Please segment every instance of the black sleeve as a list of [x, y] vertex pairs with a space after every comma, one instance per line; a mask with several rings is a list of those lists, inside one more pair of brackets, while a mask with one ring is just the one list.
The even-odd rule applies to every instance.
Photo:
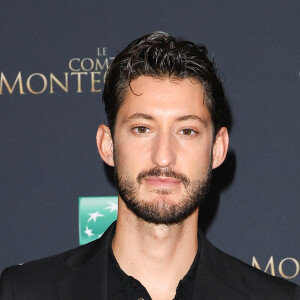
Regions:
[[0, 300], [12, 300], [14, 299], [12, 286], [10, 281], [9, 274], [9, 267], [2, 272], [0, 279]]
[[294, 300], [300, 300], [300, 286], [297, 286], [295, 290], [294, 294], [292, 298]]

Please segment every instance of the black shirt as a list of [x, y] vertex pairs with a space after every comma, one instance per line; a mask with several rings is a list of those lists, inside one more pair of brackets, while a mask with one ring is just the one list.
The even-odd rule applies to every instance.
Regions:
[[[108, 300], [151, 300], [151, 298], [145, 287], [137, 280], [131, 276], [128, 276], [120, 267], [113, 253], [112, 248], [112, 239], [114, 235], [114, 231], [111, 237], [108, 256], [108, 282], [107, 286], [108, 292]], [[196, 272], [200, 255], [200, 241], [198, 237], [198, 248], [197, 253], [193, 262], [188, 272], [181, 281], [180, 280], [176, 290], [176, 294], [174, 300], [188, 300], [192, 299], [195, 282]]]

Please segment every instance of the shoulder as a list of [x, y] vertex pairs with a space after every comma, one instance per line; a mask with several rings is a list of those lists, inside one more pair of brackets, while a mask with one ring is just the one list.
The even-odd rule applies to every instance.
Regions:
[[59, 254], [44, 258], [24, 263], [25, 264], [15, 265], [7, 268], [1, 273], [1, 278], [9, 276], [15, 280], [21, 279], [23, 280], [27, 278], [37, 280], [37, 282], [42, 281], [47, 278], [49, 279], [53, 276], [59, 276], [59, 274], [64, 274], [67, 270], [66, 265], [65, 267], [64, 261], [73, 254], [77, 252], [80, 247], [78, 247], [73, 249]]
[[[107, 249], [111, 230], [108, 230], [100, 239], [56, 255], [29, 262], [25, 263], [25, 264], [12, 266], [4, 270], [1, 275], [0, 282], [0, 299], [14, 299], [11, 294], [26, 295], [34, 295], [34, 293], [41, 293], [49, 295], [48, 299], [56, 299], [56, 295], [51, 298], [52, 293], [55, 293], [55, 284], [61, 280], [81, 269], [81, 267], [91, 268], [93, 266], [88, 262], [94, 259], [95, 256], [99, 258], [105, 258], [105, 254]], [[101, 263], [105, 265], [105, 259], [100, 259]], [[39, 299], [37, 298], [31, 297], [30, 299]], [[25, 296], [21, 299], [27, 299]]]
[[275, 277], [260, 270], [237, 259], [231, 256], [224, 253], [224, 257], [226, 257], [228, 263], [230, 263], [237, 271], [241, 276], [241, 281], [236, 285], [242, 290], [249, 294], [259, 295], [263, 299], [300, 299], [299, 297], [295, 298], [296, 288], [297, 290], [297, 285], [293, 283], [282, 278]]
[[254, 295], [258, 299], [300, 299], [299, 291], [297, 289], [297, 285], [284, 279], [272, 276], [230, 255], [225, 253], [208, 242], [204, 236], [203, 240], [206, 262], [209, 266], [221, 280], [225, 280], [230, 283], [230, 285], [249, 295]]
[[74, 249], [57, 255], [33, 261], [21, 265], [17, 265], [7, 268], [2, 272], [0, 280], [0, 299], [14, 299], [20, 295], [26, 299], [26, 297], [33, 297], [33, 291], [41, 290], [42, 292], [47, 291], [49, 294], [54, 293], [50, 287], [57, 278], [63, 276], [69, 272], [67, 267], [63, 263], [64, 259], [74, 251], [77, 251]]
[[289, 290], [290, 288], [294, 289], [297, 285], [282, 278], [279, 278], [266, 273], [242, 261], [223, 252], [222, 251], [222, 255], [227, 264], [229, 264], [235, 268], [242, 276], [245, 282], [253, 286], [259, 283], [266, 289], [268, 288], [273, 289], [277, 287], [281, 289], [285, 289]]
[[0, 283], [0, 299], [14, 299], [13, 294], [18, 300], [20, 296], [25, 297], [21, 299], [37, 299], [34, 293], [46, 293], [53, 296], [53, 300], [57, 297], [52, 293], [55, 293], [54, 285], [56, 281], [70, 274], [71, 270], [65, 263], [66, 260], [74, 254], [81, 250], [81, 247], [79, 247], [60, 254], [45, 258], [25, 263], [21, 265], [17, 265], [6, 268], [1, 274]]

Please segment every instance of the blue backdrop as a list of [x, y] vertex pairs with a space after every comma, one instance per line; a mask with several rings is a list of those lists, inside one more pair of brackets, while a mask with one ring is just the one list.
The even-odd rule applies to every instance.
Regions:
[[0, 49], [0, 213], [1, 231], [0, 270], [7, 266], [47, 256], [79, 245], [78, 197], [115, 196], [116, 192], [98, 155], [95, 142], [96, 131], [99, 124], [106, 121], [101, 96], [104, 74], [113, 58], [129, 41], [158, 29], [208, 46], [210, 58], [214, 58], [222, 75], [232, 114], [232, 127], [230, 133], [230, 154], [224, 166], [214, 174], [215, 187], [210, 202], [201, 208], [201, 223], [210, 239], [216, 246], [250, 264], [255, 264], [269, 273], [300, 283], [299, 265], [300, 251], [299, 151], [300, 69], [300, 1], [215, 1], [156, 1], [101, 1], [91, 0], [29, 1], [2, 1], [0, 13], [1, 44]]

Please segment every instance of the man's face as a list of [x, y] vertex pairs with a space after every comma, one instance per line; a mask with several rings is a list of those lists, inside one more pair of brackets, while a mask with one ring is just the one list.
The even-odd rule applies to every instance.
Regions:
[[167, 78], [157, 79], [150, 77], [142, 76], [131, 82], [131, 88], [127, 90], [124, 101], [119, 110], [117, 115], [114, 139], [114, 160], [116, 168], [117, 185], [120, 197], [135, 214], [146, 221], [157, 224], [172, 224], [181, 222], [198, 208], [200, 200], [204, 197], [210, 177], [212, 165], [212, 138], [213, 132], [210, 115], [204, 99], [204, 91], [199, 83], [188, 79], [176, 80]]

